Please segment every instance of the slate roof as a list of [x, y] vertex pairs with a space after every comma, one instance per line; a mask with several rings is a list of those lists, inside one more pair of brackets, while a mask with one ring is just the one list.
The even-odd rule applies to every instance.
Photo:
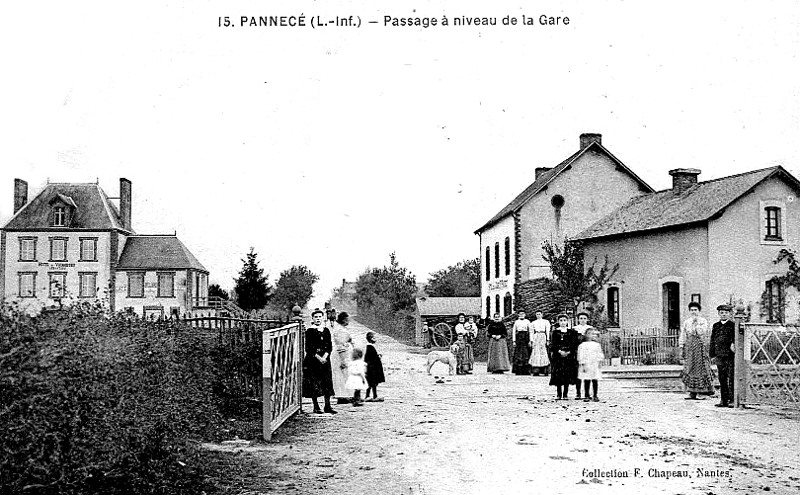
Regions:
[[418, 297], [416, 300], [417, 309], [421, 316], [434, 316], [457, 315], [460, 313], [464, 313], [468, 315], [481, 315], [481, 301], [480, 297]]
[[575, 240], [586, 240], [673, 227], [707, 221], [720, 214], [731, 204], [766, 179], [777, 175], [784, 178], [800, 191], [800, 182], [780, 166], [768, 168], [708, 181], [699, 182], [679, 194], [671, 189], [641, 196], [635, 197], [576, 236]]
[[118, 270], [170, 270], [193, 269], [209, 273], [206, 269], [175, 235], [136, 235], [128, 238], [125, 245], [117, 266]]
[[626, 172], [648, 192], [653, 192], [653, 189], [598, 142], [593, 141], [586, 146], [546, 172], [544, 172], [530, 185], [524, 190], [485, 224], [473, 233], [477, 234], [489, 228], [507, 216], [517, 211], [532, 197], [539, 192], [563, 171], [568, 169], [580, 156], [584, 154], [593, 147], [597, 147], [599, 151], [605, 154], [610, 158]]
[[51, 201], [57, 199], [74, 208], [74, 213], [66, 229], [116, 229], [131, 232], [122, 227], [122, 222], [117, 208], [108, 198], [98, 184], [92, 183], [88, 184], [84, 183], [69, 184], [65, 183], [50, 183], [14, 215], [3, 228], [9, 230], [31, 230], [50, 227], [52, 211]]

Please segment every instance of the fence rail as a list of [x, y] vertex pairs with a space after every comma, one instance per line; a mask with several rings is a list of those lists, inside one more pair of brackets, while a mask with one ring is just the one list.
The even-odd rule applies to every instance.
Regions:
[[784, 326], [772, 324], [745, 324], [743, 366], [746, 379], [745, 395], [747, 403], [763, 403], [775, 405], [789, 405], [800, 406], [800, 328], [796, 326]]

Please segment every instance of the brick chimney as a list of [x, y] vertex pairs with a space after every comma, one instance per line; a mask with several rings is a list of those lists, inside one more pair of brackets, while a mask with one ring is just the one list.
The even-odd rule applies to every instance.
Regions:
[[123, 226], [126, 230], [132, 230], [131, 215], [132, 188], [131, 181], [124, 178], [120, 178], [120, 214]]
[[14, 213], [16, 213], [27, 203], [28, 199], [28, 186], [27, 182], [21, 179], [14, 179]]
[[535, 180], [539, 179], [541, 175], [551, 170], [553, 168], [547, 167], [539, 167], [535, 168]]
[[673, 179], [673, 185], [672, 190], [679, 194], [685, 191], [697, 183], [697, 177], [702, 171], [698, 169], [674, 169], [669, 171], [669, 173]]
[[592, 143], [597, 142], [595, 143], [601, 144], [601, 134], [597, 133], [584, 133], [580, 135], [580, 150], [584, 149]]

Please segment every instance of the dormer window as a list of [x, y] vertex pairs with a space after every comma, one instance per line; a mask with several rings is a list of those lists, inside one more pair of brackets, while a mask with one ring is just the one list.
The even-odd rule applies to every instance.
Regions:
[[56, 206], [53, 210], [53, 225], [58, 227], [62, 227], [66, 225], [66, 214], [65, 207], [61, 206]]

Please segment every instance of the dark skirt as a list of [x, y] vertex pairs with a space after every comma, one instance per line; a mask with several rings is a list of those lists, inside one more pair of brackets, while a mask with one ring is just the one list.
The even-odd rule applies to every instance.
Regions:
[[303, 397], [308, 398], [315, 398], [321, 396], [334, 396], [335, 394], [333, 385], [331, 365], [329, 360], [322, 364], [315, 356], [306, 356], [303, 362]]
[[551, 361], [550, 385], [570, 385], [579, 383], [578, 377], [578, 365], [577, 361], [574, 357], [574, 352], [567, 357], [563, 357], [556, 351], [554, 351]]
[[514, 348], [513, 365], [512, 370], [514, 374], [521, 375], [526, 375], [531, 373], [531, 368], [529, 363], [531, 351], [529, 335], [529, 332], [525, 331], [519, 331], [517, 333], [515, 349]]
[[499, 339], [490, 338], [488, 347], [487, 368], [487, 372], [493, 372], [508, 371], [511, 367], [509, 362], [507, 341], [503, 338]]
[[374, 388], [379, 384], [385, 382], [385, 376], [381, 359], [379, 355], [373, 346], [368, 345], [364, 358], [366, 365], [366, 377], [367, 383], [370, 388]]

